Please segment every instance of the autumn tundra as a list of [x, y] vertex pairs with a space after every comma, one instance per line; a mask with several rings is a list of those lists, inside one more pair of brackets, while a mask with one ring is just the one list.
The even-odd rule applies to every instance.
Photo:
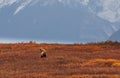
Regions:
[[[39, 44], [34, 42], [30, 43], [29, 42], [27, 43], [18, 43], [0, 44], [0, 78], [120, 78], [120, 43], [118, 42], [103, 42], [98, 43], [78, 44], [55, 44], [39, 43]], [[41, 49], [42, 48], [46, 51], [42, 51], [46, 53], [47, 54], [41, 54], [40, 48]]]

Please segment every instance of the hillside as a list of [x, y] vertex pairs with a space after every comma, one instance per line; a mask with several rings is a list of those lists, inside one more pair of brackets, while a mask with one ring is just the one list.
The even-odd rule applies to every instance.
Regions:
[[[0, 44], [0, 78], [120, 78], [120, 43], [105, 42], [101, 43], [81, 44], [48, 44], [44, 43], [38, 44], [31, 42], [30, 43], [26, 43], [6, 44]], [[41, 48], [41, 47], [45, 48], [47, 51], [47, 58], [40, 58], [40, 53], [39, 48]]]

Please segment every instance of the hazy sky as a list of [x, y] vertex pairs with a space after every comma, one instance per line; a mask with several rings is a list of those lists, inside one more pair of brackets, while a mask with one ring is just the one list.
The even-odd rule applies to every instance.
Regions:
[[23, 40], [22, 41], [34, 40], [32, 41], [36, 41], [55, 42], [71, 42], [75, 43], [90, 42], [102, 41], [106, 40], [114, 33], [120, 28], [119, 24], [120, 18], [120, 0], [0, 0], [0, 42], [7, 42], [11, 41], [11, 42]]

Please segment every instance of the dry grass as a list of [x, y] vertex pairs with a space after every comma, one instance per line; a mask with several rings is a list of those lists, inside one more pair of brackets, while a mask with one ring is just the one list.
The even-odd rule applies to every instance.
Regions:
[[[67, 44], [44, 44], [46, 43], [40, 44], [38, 44], [31, 42], [30, 43], [26, 43], [6, 44], [0, 44], [0, 78], [120, 78], [120, 44], [118, 43], [111, 43], [111, 42], [95, 44], [84, 44], [86, 45], [74, 44], [69, 45]], [[42, 47], [46, 49], [48, 57], [46, 58], [41, 59], [40, 57], [40, 53], [39, 48]]]
[[119, 66], [120, 62], [120, 60], [110, 59], [94, 59], [92, 60], [91, 60], [81, 65], [82, 66], [87, 66], [100, 67], [106, 67]]

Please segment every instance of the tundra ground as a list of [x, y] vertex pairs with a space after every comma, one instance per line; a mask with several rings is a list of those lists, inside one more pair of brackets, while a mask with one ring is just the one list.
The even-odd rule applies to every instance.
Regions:
[[[31, 42], [29, 43], [25, 43], [5, 44], [0, 44], [0, 78], [120, 78], [120, 43], [111, 42], [107, 42], [86, 44], [47, 44], [43, 43], [39, 44]], [[45, 48], [47, 52], [47, 58], [41, 58], [39, 48], [41, 48], [41, 47]]]

